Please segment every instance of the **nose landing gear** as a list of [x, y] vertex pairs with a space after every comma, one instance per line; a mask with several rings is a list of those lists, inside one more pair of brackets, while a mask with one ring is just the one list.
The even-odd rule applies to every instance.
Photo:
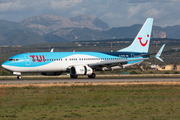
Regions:
[[13, 72], [14, 75], [17, 75], [17, 79], [21, 79], [21, 72]]

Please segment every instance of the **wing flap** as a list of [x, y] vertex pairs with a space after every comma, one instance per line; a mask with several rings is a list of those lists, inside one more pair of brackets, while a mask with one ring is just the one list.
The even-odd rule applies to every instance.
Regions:
[[128, 61], [134, 61], [145, 60], [149, 58], [139, 58], [141, 59], [137, 59], [123, 60], [116, 60], [108, 61], [104, 61], [97, 63], [89, 64], [87, 65], [93, 68], [98, 67], [105, 67], [110, 66], [108, 67], [119, 66], [117, 65], [122, 66], [123, 64], [127, 64]]

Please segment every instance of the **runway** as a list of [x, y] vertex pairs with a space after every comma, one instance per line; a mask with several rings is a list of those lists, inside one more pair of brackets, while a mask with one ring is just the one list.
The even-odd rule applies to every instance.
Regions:
[[0, 80], [0, 84], [25, 84], [42, 83], [107, 83], [107, 82], [111, 83], [116, 82], [116, 83], [123, 82], [180, 82], [180, 78], [103, 78], [89, 79], [83, 78], [85, 79], [24, 79], [20, 80], [14, 79], [10, 79]]

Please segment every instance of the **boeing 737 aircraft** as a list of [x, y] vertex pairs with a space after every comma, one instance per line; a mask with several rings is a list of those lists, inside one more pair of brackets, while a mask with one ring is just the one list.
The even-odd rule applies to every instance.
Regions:
[[[86, 75], [90, 78], [95, 78], [95, 71], [120, 69], [137, 64], [139, 64], [144, 60], [149, 59], [149, 58], [151, 54], [149, 53], [148, 52], [150, 41], [151, 32], [153, 23], [153, 18], [148, 18], [144, 24], [136, 37], [133, 42], [130, 46], [123, 49], [119, 50], [116, 52], [52, 52], [54, 51], [49, 52], [45, 52], [25, 53], [16, 55], [12, 57], [7, 61], [2, 64], [2, 67], [8, 71], [12, 72], [13, 74], [18, 76], [16, 77], [21, 80], [21, 73], [30, 72], [35, 72], [42, 73], [42, 75], [59, 75], [63, 73], [64, 72], [70, 72], [70, 77], [73, 78], [77, 78], [77, 77], [82, 75]], [[162, 47], [155, 57], [162, 61], [159, 57], [164, 47], [164, 44]]]

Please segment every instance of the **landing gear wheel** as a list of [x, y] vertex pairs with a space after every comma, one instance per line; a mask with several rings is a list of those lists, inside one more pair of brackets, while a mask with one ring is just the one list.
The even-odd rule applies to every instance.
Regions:
[[17, 76], [17, 79], [21, 79], [22, 77], [21, 76]]
[[88, 78], [95, 78], [96, 76], [96, 74], [94, 73], [90, 74], [92, 75], [88, 75]]
[[77, 79], [78, 75], [70, 75], [71, 79]]

